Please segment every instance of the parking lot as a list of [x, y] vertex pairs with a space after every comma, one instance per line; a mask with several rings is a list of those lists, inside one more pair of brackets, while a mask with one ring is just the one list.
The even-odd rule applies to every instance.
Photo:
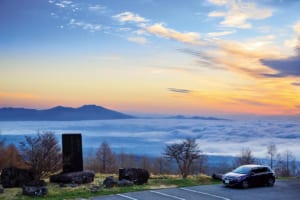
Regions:
[[154, 190], [121, 194], [99, 197], [91, 198], [94, 200], [160, 200], [169, 200], [173, 199], [178, 200], [241, 200], [254, 200], [252, 199], [261, 200], [298, 200], [300, 196], [300, 179], [293, 179], [295, 180], [283, 181], [277, 181], [273, 187], [258, 187], [246, 189], [231, 188], [227, 188], [220, 184], [216, 185], [197, 186], [191, 187]]

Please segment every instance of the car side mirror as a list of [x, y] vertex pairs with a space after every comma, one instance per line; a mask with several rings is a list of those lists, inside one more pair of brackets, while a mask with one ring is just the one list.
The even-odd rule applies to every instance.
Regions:
[[254, 172], [250, 172], [250, 176], [254, 176], [256, 174]]

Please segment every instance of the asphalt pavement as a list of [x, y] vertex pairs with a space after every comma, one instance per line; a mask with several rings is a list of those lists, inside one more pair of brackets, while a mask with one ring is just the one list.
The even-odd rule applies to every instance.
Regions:
[[195, 186], [191, 187], [175, 188], [143, 191], [141, 192], [135, 192], [120, 194], [98, 197], [91, 198], [94, 200], [173, 200], [238, 200], [300, 200], [300, 179], [292, 179], [294, 180], [281, 181], [277, 181], [273, 187], [257, 187], [245, 189], [233, 188], [229, 188], [225, 187], [221, 184], [215, 185]]

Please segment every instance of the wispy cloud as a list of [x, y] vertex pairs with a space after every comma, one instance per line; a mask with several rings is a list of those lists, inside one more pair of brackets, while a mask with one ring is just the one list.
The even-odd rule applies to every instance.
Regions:
[[128, 12], [124, 12], [113, 16], [113, 18], [114, 18], [121, 22], [134, 22], [138, 23], [150, 21], [142, 17], [137, 14], [130, 12], [126, 11]]
[[71, 19], [69, 23], [70, 26], [75, 27], [79, 27], [83, 29], [84, 30], [86, 30], [92, 32], [100, 31], [102, 27], [100, 24], [95, 24], [89, 23], [82, 21], [78, 21], [74, 19]]
[[204, 44], [203, 41], [200, 40], [201, 37], [199, 33], [193, 32], [183, 32], [183, 33], [170, 28], [165, 27], [164, 24], [160, 23], [158, 23], [148, 26], [146, 26], [145, 29], [147, 32], [163, 38], [172, 39], [180, 42], [194, 44], [198, 45], [202, 45]]
[[253, 27], [249, 21], [250, 20], [259, 20], [264, 19], [269, 17], [273, 15], [273, 10], [269, 8], [260, 8], [254, 3], [249, 3], [244, 1], [232, 0], [209, 0], [209, 2], [217, 6], [221, 7], [225, 7], [225, 9], [221, 11], [213, 11], [208, 14], [209, 17], [220, 17], [225, 18], [220, 23], [220, 25], [227, 27], [233, 27], [237, 28], [246, 29]]
[[192, 93], [192, 90], [185, 89], [173, 88], [168, 88], [168, 91], [172, 92], [185, 94]]
[[233, 100], [243, 104], [247, 104], [257, 106], [269, 106], [270, 104], [255, 100], [245, 99], [240, 99], [237, 98], [233, 99]]
[[107, 8], [104, 6], [98, 4], [96, 5], [91, 5], [87, 8], [91, 11], [94, 12], [99, 12], [103, 13], [106, 12]]
[[300, 82], [295, 82], [291, 83], [291, 85], [296, 86], [300, 86]]
[[146, 44], [147, 43], [147, 39], [144, 37], [130, 37], [129, 36], [128, 41], [134, 42], [140, 44]]
[[233, 30], [231, 31], [227, 31], [215, 32], [211, 32], [206, 35], [209, 37], [219, 37], [228, 35], [233, 34], [237, 31]]

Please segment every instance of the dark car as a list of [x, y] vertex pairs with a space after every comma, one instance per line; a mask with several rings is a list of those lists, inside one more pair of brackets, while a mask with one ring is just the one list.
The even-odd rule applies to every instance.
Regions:
[[243, 165], [230, 172], [223, 175], [222, 180], [225, 186], [229, 186], [232, 187], [236, 186], [240, 186], [243, 188], [247, 188], [253, 186], [259, 186], [264, 185], [273, 186], [275, 182], [275, 175], [273, 171], [270, 167], [261, 165]]

